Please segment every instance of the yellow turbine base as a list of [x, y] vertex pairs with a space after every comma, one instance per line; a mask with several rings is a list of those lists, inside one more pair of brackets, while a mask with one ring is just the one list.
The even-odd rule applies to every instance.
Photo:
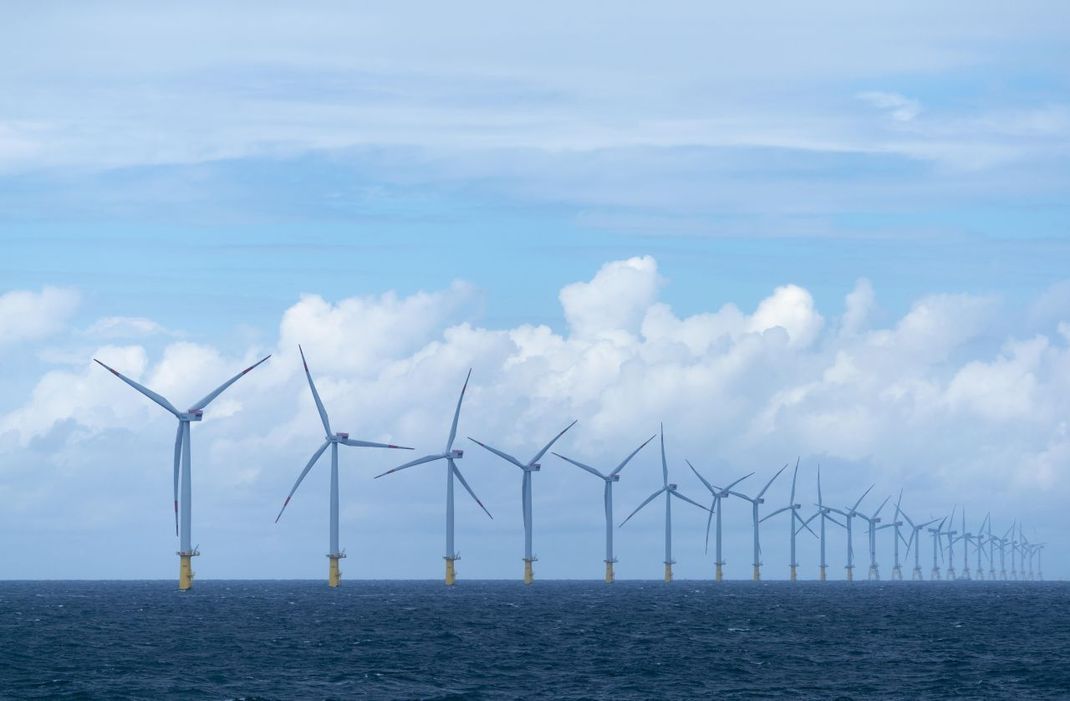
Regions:
[[849, 567], [846, 571], [847, 577], [847, 581], [853, 581], [853, 569]]
[[821, 582], [827, 581], [826, 566], [820, 566], [819, 579]]
[[614, 568], [612, 562], [607, 561], [605, 564], [605, 583], [614, 583]]
[[797, 581], [797, 565], [790, 565], [790, 581], [794, 582]]
[[752, 580], [755, 581], [761, 581], [760, 566], [758, 565], [754, 565], [753, 569]]
[[447, 586], [451, 586], [455, 584], [456, 578], [454, 563], [454, 558], [446, 558], [445, 579], [445, 583]]
[[668, 583], [672, 582], [673, 578], [672, 566], [671, 563], [666, 563], [664, 571], [664, 582]]
[[329, 557], [330, 564], [329, 567], [329, 578], [328, 583], [330, 588], [336, 588], [340, 585], [341, 573], [339, 566], [339, 558], [335, 557]]
[[533, 568], [531, 560], [525, 560], [524, 573], [524, 584], [529, 585], [533, 583]]
[[194, 574], [191, 567], [191, 555], [180, 555], [180, 563], [179, 586], [179, 591], [186, 591], [192, 588]]
[[715, 571], [715, 581], [720, 582], [723, 580], [723, 568], [721, 563], [717, 563]]

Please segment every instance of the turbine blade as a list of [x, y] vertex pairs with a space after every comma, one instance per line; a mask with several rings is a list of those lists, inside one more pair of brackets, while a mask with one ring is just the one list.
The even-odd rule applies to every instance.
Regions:
[[709, 538], [714, 511], [717, 507], [719, 499], [718, 495], [714, 495], [709, 512], [706, 529], [705, 548], [704, 552], [708, 553]]
[[764, 494], [779, 475], [786, 469], [788, 465], [786, 463], [766, 484], [756, 497], [757, 499], [761, 499]]
[[603, 479], [606, 479], [607, 477], [594, 468], [554, 452], [552, 454], [563, 460], [572, 464], [590, 473]]
[[818, 466], [817, 475], [818, 502], [819, 509], [823, 504], [821, 482], [820, 463]]
[[302, 347], [299, 344], [299, 350], [304, 368], [305, 374], [313, 396], [315, 404], [319, 414], [325, 431], [325, 435], [329, 438], [332, 434], [332, 432], [327, 414], [311, 375]]
[[291, 491], [286, 498], [282, 507], [274, 522], [277, 523], [281, 517], [290, 500], [305, 477], [323, 453], [330, 445], [330, 441], [326, 440], [314, 454], [307, 463], [299, 475]]
[[[916, 528], [916, 525], [910, 518], [906, 513], [899, 509], [897, 504], [897, 512], [905, 518], [907, 522], [911, 525], [912, 528]], [[928, 522], [931, 523], [935, 521], [935, 519]], [[922, 528], [923, 527], [928, 524], [923, 524]]]
[[731, 483], [723, 490], [721, 490], [722, 494], [730, 491], [733, 487], [756, 473], [752, 472], [737, 479]]
[[883, 509], [890, 499], [890, 495], [885, 498], [885, 499], [870, 518], [875, 520]]
[[658, 435], [654, 434], [631, 453], [609, 474], [614, 475], [619, 474], [630, 460]]
[[476, 495], [452, 460], [450, 460], [449, 464], [454, 474], [465, 489], [487, 515], [493, 520], [493, 517], [481, 501]]
[[713, 485], [708, 482], [697, 470], [689, 460], [685, 459], [685, 462], [699, 479], [707, 488], [712, 494], [716, 495], [717, 492]]
[[470, 368], [469, 370], [457, 403], [446, 448], [445, 453], [449, 453], [452, 449], [453, 443], [456, 437], [459, 415], [464, 396], [472, 371]]
[[405, 469], [421, 464], [448, 457], [448, 454], [436, 454], [424, 456], [391, 469], [383, 473], [376, 475], [375, 479]]
[[578, 422], [574, 420], [561, 431], [538, 452], [531, 460], [528, 464], [529, 466], [537, 463], [553, 445], [557, 440], [561, 438], [564, 434], [566, 432]]
[[665, 453], [663, 422], [660, 427], [661, 458], [663, 475], [663, 485], [667, 487], [668, 483], [668, 471]]
[[351, 439], [339, 439], [339, 442], [345, 445], [353, 447], [371, 447], [397, 449], [412, 450], [414, 448], [391, 444], [387, 444]]
[[97, 359], [93, 360], [121, 380], [177, 417], [180, 417], [180, 412], [165, 398], [115, 370]]
[[841, 527], [842, 528], [846, 528], [845, 524], [838, 521], [832, 517], [827, 514], [825, 514], [825, 518], [831, 522]]
[[176, 537], [179, 533], [178, 496], [180, 469], [180, 461], [182, 453], [182, 441], [185, 422], [179, 421], [175, 442], [174, 455], [173, 486], [173, 499]]
[[272, 356], [268, 355], [240, 372], [221, 385], [194, 405], [190, 410], [201, 410], [207, 407], [209, 403], [213, 400], [240, 378], [270, 358]]
[[772, 512], [763, 517], [759, 521], [759, 523], [763, 522], [783, 512], [791, 509], [790, 505], [787, 507], [783, 507]]
[[851, 508], [849, 512], [854, 513], [858, 506], [865, 497], [872, 489], [876, 485], [871, 485], [859, 498]]
[[797, 456], [797, 462], [794, 470], [790, 495], [789, 503], [794, 504], [795, 502], [796, 486], [799, 463], [800, 458]]
[[800, 532], [804, 528], [810, 532], [814, 537], [818, 537], [817, 533], [812, 530], [809, 525], [809, 519], [804, 521], [793, 509], [793, 514], [795, 518], [801, 523], [801, 528], [796, 532]]
[[620, 528], [624, 525], [637, 513], [654, 499], [668, 489], [667, 487], [663, 487], [653, 493], [636, 508], [619, 526]]
[[703, 510], [709, 510], [705, 506], [674, 490], [669, 492], [674, 496], [685, 501]]
[[469, 436], [468, 439], [492, 453], [522, 469], [526, 467], [514, 457], [506, 453], [481, 442]]

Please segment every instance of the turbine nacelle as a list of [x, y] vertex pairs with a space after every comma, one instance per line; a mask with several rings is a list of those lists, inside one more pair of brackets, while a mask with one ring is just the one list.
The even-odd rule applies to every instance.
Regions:
[[337, 441], [338, 440], [345, 440], [349, 438], [349, 434], [345, 432], [336, 432], [334, 435], [333, 440]]
[[541, 464], [539, 463], [534, 463], [530, 465], [529, 465], [527, 469], [528, 471], [532, 471], [532, 472], [541, 470]]
[[449, 452], [448, 457], [457, 459], [458, 458], [463, 458], [464, 453], [463, 449], [453, 449]]
[[192, 422], [201, 421], [203, 420], [203, 410], [199, 409], [191, 409], [179, 416], [180, 420]]
[[619, 482], [620, 478], [620, 474], [610, 474], [606, 479], [611, 482]]
[[671, 483], [667, 485], [667, 489], [670, 491], [674, 492], [678, 489], [677, 488], [678, 485], [674, 483]]

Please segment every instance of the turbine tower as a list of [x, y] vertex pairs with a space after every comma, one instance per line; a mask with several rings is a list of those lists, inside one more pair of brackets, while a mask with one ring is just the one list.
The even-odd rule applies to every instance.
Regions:
[[962, 580], [971, 580], [971, 574], [968, 562], [969, 546], [973, 540], [973, 534], [967, 531], [966, 532], [965, 506], [961, 514], [962, 530], [959, 540], [963, 541], [963, 569]]
[[731, 494], [750, 502], [752, 506], [753, 540], [753, 570], [752, 577], [753, 581], [760, 581], [761, 555], [759, 536], [759, 526], [760, 522], [759, 513], [759, 505], [764, 503], [764, 494], [781, 473], [789, 466], [786, 463], [780, 470], [775, 473], [757, 495], [756, 497], [751, 497], [736, 491], [730, 491]]
[[533, 581], [533, 563], [536, 559], [533, 554], [533, 537], [532, 474], [542, 468], [539, 461], [556, 441], [562, 437], [577, 421], [573, 421], [552, 439], [527, 463], [522, 463], [513, 456], [479, 441], [469, 436], [470, 440], [506, 461], [522, 469], [522, 510], [525, 539], [524, 570], [524, 583], [530, 585]]
[[706, 510], [706, 508], [677, 491], [677, 485], [668, 481], [668, 471], [664, 443], [664, 432], [662, 423], [660, 432], [661, 442], [661, 450], [663, 481], [663, 487], [652, 494], [637, 507], [619, 526], [623, 526], [640, 510], [663, 492], [665, 496], [665, 559], [664, 580], [667, 584], [672, 581], [672, 566], [673, 562], [671, 554], [671, 498], [674, 496], [701, 509]]
[[982, 558], [983, 552], [985, 528], [990, 517], [987, 514], [979, 529], [978, 533], [974, 536], [975, 546], [975, 566], [976, 578], [979, 580], [985, 580]]
[[614, 483], [619, 481], [621, 472], [631, 459], [651, 441], [655, 438], [656, 434], [648, 439], [637, 448], [609, 473], [605, 474], [594, 468], [554, 452], [554, 455], [598, 477], [604, 481], [604, 497], [606, 532], [605, 583], [611, 583], [615, 580], [614, 565], [617, 561], [614, 556], [613, 545], [613, 493], [612, 488]]
[[994, 552], [993, 545], [998, 539], [992, 535], [991, 528], [991, 523], [990, 512], [986, 517], [988, 525], [986, 533], [987, 535], [988, 550], [989, 570], [989, 576], [990, 580], [995, 581], [997, 578], [997, 574], [995, 568]]
[[890, 499], [889, 495], [881, 504], [871, 517], [856, 511], [855, 514], [867, 522], [868, 547], [869, 553], [870, 563], [867, 575], [867, 580], [880, 580], [878, 565], [876, 559], [876, 536], [877, 526], [881, 521], [879, 514]]
[[[911, 527], [911, 534], [907, 542], [906, 554], [908, 557], [912, 546], [914, 549], [914, 568], [912, 574], [912, 581], [923, 581], [922, 570], [920, 566], [920, 532], [928, 526], [936, 522], [936, 518], [920, 524], [915, 524], [903, 510], [902, 512], [897, 502], [897, 513], [902, 516]], [[934, 549], [934, 579], [938, 579], [939, 568], [936, 563], [936, 553]]]
[[1013, 581], [1017, 581], [1018, 577], [1017, 564], [1016, 566], [1017, 558], [1016, 554], [1019, 544], [1016, 538], [1017, 520], [1012, 525], [1010, 532], [1010, 539], [1006, 544], [1010, 545], [1011, 561], [1011, 570], [1010, 579]]
[[707, 524], [706, 535], [706, 549], [707, 553], [710, 529], [713, 518], [716, 512], [715, 548], [715, 581], [719, 582], [723, 580], [723, 567], [724, 563], [722, 555], [722, 507], [721, 500], [729, 496], [731, 488], [743, 480], [754, 474], [753, 472], [739, 478], [723, 489], [718, 488], [705, 479], [689, 461], [685, 461], [706, 487], [713, 497]]
[[819, 572], [819, 581], [827, 581], [826, 536], [826, 529], [825, 520], [830, 521], [841, 527], [846, 527], [830, 515], [832, 509], [823, 504], [820, 473], [820, 464], [817, 471], [818, 501], [816, 505], [818, 507], [818, 511], [807, 519], [803, 524], [806, 525], [815, 518], [819, 518], [820, 559]]
[[[268, 359], [269, 355], [232, 377], [184, 412], [180, 411], [165, 398], [122, 374], [98, 360], [94, 360], [121, 380], [174, 415], [178, 420], [174, 451], [173, 492], [176, 533], [180, 539], [180, 552], [179, 590], [185, 591], [191, 589], [194, 574], [191, 568], [191, 558], [200, 554], [198, 549], [191, 545], [191, 448], [190, 423], [203, 420], [203, 410], [224, 391], [240, 378]], [[178, 494], [181, 480], [181, 500]], [[181, 503], [181, 520], [178, 512]]]
[[943, 525], [947, 520], [947, 516], [939, 522], [936, 528], [928, 528], [927, 530], [932, 534], [933, 540], [933, 566], [931, 576], [931, 581], [938, 581], [941, 579], [940, 570], [937, 559], [939, 554], [941, 562], [943, 559], [943, 548], [941, 538]]
[[299, 350], [310, 389], [325, 432], [325, 440], [307, 463], [299, 475], [275, 520], [277, 524], [287, 505], [303, 480], [328, 447], [331, 447], [331, 468], [329, 502], [330, 516], [329, 549], [329, 572], [328, 583], [330, 588], [337, 588], [340, 583], [341, 572], [339, 568], [339, 560], [347, 556], [339, 548], [339, 494], [338, 449], [339, 444], [355, 447], [371, 447], [412, 450], [410, 448], [389, 444], [384, 444], [350, 439], [348, 433], [340, 432], [332, 433], [327, 413], [312, 378], [302, 349], [299, 344]]
[[[812, 531], [807, 523], [797, 514], [802, 505], [795, 502], [795, 497], [799, 461], [797, 457], [797, 463], [794, 470], [790, 495], [788, 506], [783, 507], [765, 516], [762, 521], [787, 511], [792, 512], [789, 520], [790, 542], [790, 581], [794, 582], [797, 580], [796, 533], [804, 527], [817, 538], [817, 534]], [[796, 522], [802, 525], [796, 529]]]
[[854, 558], [852, 522], [853, 517], [858, 514], [857, 508], [862, 501], [875, 485], [871, 485], [859, 498], [854, 505], [845, 511], [831, 507], [827, 507], [829, 511], [839, 514], [844, 517], [847, 540], [847, 563], [845, 568], [847, 577], [847, 581], [853, 581]]
[[425, 456], [401, 465], [376, 476], [376, 479], [386, 475], [418, 465], [439, 460], [446, 460], [446, 532], [445, 585], [453, 586], [456, 580], [455, 563], [460, 557], [454, 546], [454, 479], [458, 480], [465, 489], [487, 515], [494, 518], [475, 494], [456, 465], [456, 460], [463, 458], [463, 450], [452, 448], [456, 436], [460, 410], [471, 373], [470, 368], [456, 406], [446, 447], [444, 452]]
[[955, 505], [948, 521], [948, 530], [943, 533], [947, 536], [948, 565], [947, 570], [947, 581], [954, 581], [956, 578], [956, 572], [954, 566], [954, 556], [953, 545], [955, 541], [954, 537], [958, 532], [950, 529], [953, 527], [955, 510], [958, 508]]

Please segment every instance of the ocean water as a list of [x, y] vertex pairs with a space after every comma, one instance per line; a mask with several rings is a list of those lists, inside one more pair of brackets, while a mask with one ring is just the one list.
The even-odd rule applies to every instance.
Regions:
[[517, 582], [461, 582], [451, 590], [436, 582], [347, 582], [332, 592], [321, 582], [199, 581], [194, 592], [179, 594], [173, 582], [0, 582], [0, 699], [478, 699], [533, 698], [582, 699], [809, 698], [827, 699], [922, 698], [1070, 699], [1070, 585], [1063, 583], [739, 583], [539, 582], [528, 588]]

